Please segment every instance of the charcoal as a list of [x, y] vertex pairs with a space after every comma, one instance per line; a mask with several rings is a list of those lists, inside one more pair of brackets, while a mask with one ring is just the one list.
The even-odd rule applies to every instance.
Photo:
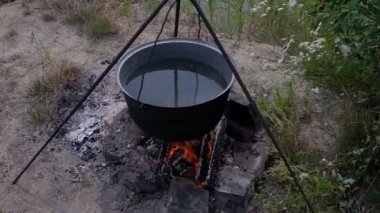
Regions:
[[92, 147], [85, 145], [80, 148], [80, 158], [85, 161], [87, 161], [91, 159], [95, 158], [96, 155], [95, 152]]

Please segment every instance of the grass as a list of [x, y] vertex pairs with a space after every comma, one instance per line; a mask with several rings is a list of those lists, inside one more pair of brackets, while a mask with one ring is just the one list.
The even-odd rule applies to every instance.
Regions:
[[67, 20], [70, 24], [78, 26], [82, 31], [84, 31], [87, 36], [93, 40], [99, 39], [111, 34], [115, 33], [115, 29], [110, 20], [101, 10], [95, 7], [80, 7], [71, 12]]
[[94, 40], [99, 39], [106, 36], [114, 33], [114, 31], [111, 23], [109, 19], [104, 16], [101, 16], [90, 22], [86, 28], [86, 35], [87, 35]]
[[143, 10], [146, 14], [150, 14], [158, 5], [158, 2], [156, 1], [145, 1], [141, 4], [143, 4]]
[[44, 97], [49, 91], [50, 90], [48, 85], [44, 82], [46, 81], [41, 79], [37, 79], [33, 81], [29, 89], [29, 95], [36, 97]]
[[41, 123], [45, 121], [48, 117], [48, 110], [42, 106], [40, 105], [35, 104], [31, 105], [27, 111], [27, 114], [30, 119], [33, 123]]
[[269, 100], [264, 99], [258, 101], [258, 105], [265, 119], [267, 119], [273, 126], [280, 145], [284, 152], [287, 158], [299, 158], [304, 152], [305, 148], [303, 144], [297, 142], [297, 136], [299, 131], [300, 125], [301, 120], [309, 118], [309, 107], [305, 101], [303, 102], [304, 106], [299, 106], [295, 105], [295, 94], [292, 86], [289, 82], [289, 85], [282, 89], [276, 89], [273, 99]]
[[[273, 8], [260, 20], [258, 32], [263, 32], [264, 37], [272, 38], [278, 42], [283, 35], [288, 40], [290, 35], [295, 41], [291, 53], [297, 54], [302, 51], [303, 61], [300, 65], [305, 71], [306, 78], [312, 81], [318, 86], [327, 88], [341, 95], [344, 102], [345, 111], [341, 121], [342, 135], [336, 142], [338, 146], [336, 158], [330, 161], [322, 162], [316, 161], [318, 153], [314, 153], [306, 147], [301, 147], [292, 143], [297, 131], [297, 124], [300, 118], [309, 118], [311, 112], [305, 107], [303, 116], [299, 116], [292, 113], [294, 107], [289, 106], [291, 98], [283, 97], [276, 97], [271, 101], [261, 101], [260, 106], [265, 115], [271, 122], [283, 149], [290, 160], [305, 189], [306, 193], [318, 212], [333, 212], [337, 211], [356, 212], [362, 209], [379, 209], [378, 202], [380, 187], [374, 184], [379, 182], [380, 130], [380, 75], [367, 59], [358, 57], [353, 54], [344, 57], [340, 51], [336, 35], [322, 26], [318, 32], [309, 32], [315, 28], [312, 23], [311, 17], [307, 16], [299, 26], [293, 26], [289, 21], [303, 14], [297, 12], [298, 8], [292, 12], [298, 16], [289, 14], [286, 8], [274, 13], [286, 11], [288, 14], [273, 16]], [[262, 204], [273, 213], [285, 209], [290, 212], [306, 212], [306, 207], [297, 189], [292, 186], [292, 182], [281, 161], [275, 161], [264, 177], [261, 185], [257, 191], [257, 196]], [[305, 48], [297, 44], [301, 41], [308, 41], [312, 43], [320, 39], [324, 39], [322, 45], [315, 49], [310, 49], [315, 43]], [[306, 9], [312, 5], [313, 1], [302, 1]], [[304, 100], [302, 105], [308, 105], [308, 101]], [[279, 28], [280, 24], [287, 27], [283, 29]], [[255, 36], [260, 38], [260, 34]]]
[[27, 114], [31, 121], [35, 123], [44, 123], [51, 114], [57, 104], [57, 102], [62, 96], [65, 93], [67, 86], [71, 84], [77, 80], [81, 71], [79, 67], [73, 64], [66, 61], [61, 61], [55, 62], [51, 61], [45, 65], [46, 69], [44, 70], [44, 74], [40, 77], [33, 80], [28, 88], [28, 94], [31, 96], [32, 100], [31, 104], [27, 112]]
[[52, 62], [44, 72], [43, 76], [34, 80], [31, 84], [29, 88], [29, 94], [34, 97], [45, 98], [49, 96], [52, 97], [57, 97], [61, 95], [64, 91], [66, 86], [75, 81], [78, 77], [81, 71], [79, 67], [72, 64], [66, 61], [62, 61], [58, 62]]
[[129, 6], [129, 0], [110, 0], [106, 1], [96, 0], [89, 1], [85, 0], [68, 0], [64, 1], [58, 0], [41, 0], [41, 6], [49, 9], [54, 12], [63, 13], [67, 15], [67, 22], [78, 27], [81, 32], [82, 32], [92, 40], [96, 40], [112, 34], [116, 32], [116, 27], [113, 23], [114, 17], [113, 10], [117, 7], [122, 7], [122, 12], [125, 13]]
[[[340, 180], [338, 175], [340, 171], [329, 163], [319, 163], [321, 158], [318, 150], [310, 149], [308, 143], [296, 140], [300, 130], [300, 122], [307, 122], [310, 117], [309, 103], [307, 98], [307, 94], [303, 97], [296, 97], [291, 84], [286, 87], [275, 91], [272, 99], [258, 101], [259, 108], [267, 121], [271, 123], [281, 148], [301, 183], [307, 196], [311, 201], [317, 212], [323, 212], [337, 210], [339, 201], [344, 197], [346, 188]], [[277, 212], [281, 211], [294, 212], [307, 212], [307, 207], [303, 199], [295, 185], [284, 164], [279, 158], [278, 154], [274, 153], [274, 160], [271, 167], [265, 173], [255, 190], [255, 196], [262, 206], [270, 212]]]
[[[227, 0], [223, 0], [218, 2], [215, 0], [207, 0], [207, 11], [210, 19], [214, 24], [218, 30], [227, 33], [231, 38], [235, 37], [238, 41], [244, 38], [253, 39], [257, 39], [261, 41], [266, 42], [283, 45], [284, 44], [284, 37], [288, 39], [292, 38], [296, 41], [303, 41], [310, 38], [310, 32], [313, 28], [311, 27], [312, 19], [309, 13], [319, 1], [315, 0], [300, 0], [295, 8], [291, 8], [288, 6], [289, 0], [268, 1], [242, 0], [237, 0], [233, 1]], [[249, 10], [249, 5], [253, 9]]]
[[126, 16], [128, 16], [130, 12], [131, 8], [131, 4], [130, 0], [119, 0], [122, 14]]

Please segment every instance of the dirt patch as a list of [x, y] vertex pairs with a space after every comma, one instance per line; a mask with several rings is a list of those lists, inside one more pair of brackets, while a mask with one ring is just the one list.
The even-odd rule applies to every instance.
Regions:
[[[119, 211], [123, 208], [119, 206], [126, 195], [116, 186], [110, 186], [112, 175], [105, 165], [106, 161], [103, 154], [99, 154], [85, 162], [72, 145], [66, 134], [80, 128], [79, 124], [91, 118], [99, 119], [102, 123], [100, 130], [101, 134], [108, 135], [109, 131], [123, 132], [131, 122], [122, 119], [126, 111], [126, 105], [116, 83], [114, 71], [110, 74], [65, 128], [64, 132], [41, 155], [16, 186], [11, 186], [10, 182], [48, 136], [58, 122], [75, 103], [94, 80], [105, 68], [102, 62], [109, 60], [117, 53], [145, 18], [146, 14], [138, 11], [139, 5], [132, 5], [136, 8], [130, 18], [123, 17], [118, 20], [119, 33], [95, 42], [89, 41], [73, 27], [65, 24], [63, 16], [58, 14], [55, 20], [47, 22], [41, 18], [45, 11], [36, 3], [30, 3], [30, 15], [26, 16], [22, 13], [21, 0], [0, 6], [0, 90], [0, 118], [0, 195], [0, 211], [7, 212], [32, 211], [45, 212], [98, 212]], [[232, 40], [223, 39], [252, 95], [257, 98], [271, 95], [275, 89], [292, 81], [298, 98], [304, 97], [308, 90], [311, 109], [311, 122], [303, 124], [299, 139], [327, 153], [339, 134], [337, 119], [342, 112], [339, 98], [324, 90], [310, 90], [315, 88], [295, 73], [300, 73], [285, 65], [278, 64], [282, 50], [278, 47], [252, 42], [245, 42], [238, 47]], [[61, 101], [57, 118], [44, 124], [36, 125], [30, 122], [26, 114], [27, 108], [31, 101], [26, 90], [26, 85], [37, 76], [41, 74], [41, 54], [48, 54], [62, 60], [68, 60], [81, 66], [84, 72], [78, 84]], [[152, 41], [159, 29], [159, 19], [141, 37], [136, 44]], [[116, 134], [119, 145], [126, 146], [142, 135], [140, 131], [130, 135]], [[195, 29], [183, 32], [183, 36], [193, 36]], [[172, 28], [166, 28], [163, 36], [171, 36]], [[154, 195], [150, 204], [152, 210], [156, 208]], [[108, 144], [100, 144], [104, 147], [109, 148]], [[117, 197], [120, 202], [110, 199]], [[235, 90], [240, 91], [236, 85]]]

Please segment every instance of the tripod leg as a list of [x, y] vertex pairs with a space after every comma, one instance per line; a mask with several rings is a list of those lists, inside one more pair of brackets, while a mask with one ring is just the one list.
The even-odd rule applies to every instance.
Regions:
[[179, 24], [180, 14], [181, 0], [176, 0], [176, 10], [175, 25], [174, 37], [178, 37], [178, 32]]
[[54, 132], [50, 137], [37, 152], [23, 169], [12, 182], [12, 185], [16, 184], [25, 172], [40, 154], [52, 140], [67, 122], [76, 112], [87, 99], [90, 95], [104, 78], [111, 70], [113, 67], [120, 59], [123, 55], [131, 46], [134, 42], [161, 10], [163, 7], [169, 0], [163, 0], [158, 7], [154, 10], [150, 16], [137, 31], [132, 37], [129, 41], [124, 47], [118, 54], [111, 63], [106, 69], [98, 78], [92, 86], [86, 93], [82, 98], [70, 112], [60, 125], [58, 126]]
[[302, 187], [298, 181], [297, 176], [291, 168], [289, 163], [278, 144], [274, 136], [265, 122], [255, 102], [251, 96], [248, 90], [236, 69], [216, 34], [211, 25], [198, 3], [194, 0], [190, 0], [194, 6], [201, 17], [206, 26], [213, 38], [215, 42], [233, 73], [235, 77], [243, 91], [250, 104], [250, 108], [251, 114], [255, 121], [257, 116], [259, 122], [262, 124], [268, 135], [279, 153], [295, 183], [304, 199], [310, 211], [313, 213], [315, 212]]

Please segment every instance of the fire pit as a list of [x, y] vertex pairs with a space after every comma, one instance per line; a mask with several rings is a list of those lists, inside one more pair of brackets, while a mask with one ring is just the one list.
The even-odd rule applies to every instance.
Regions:
[[[161, 212], [204, 212], [216, 210], [222, 210], [227, 212], [231, 210], [238, 211], [247, 208], [247, 202], [250, 197], [250, 188], [256, 176], [264, 166], [266, 159], [266, 153], [253, 141], [241, 141], [234, 138], [245, 138], [247, 137], [233, 137], [227, 132], [231, 132], [231, 122], [238, 123], [245, 127], [239, 120], [230, 120], [236, 117], [226, 113], [214, 128], [202, 136], [195, 139], [184, 141], [169, 140], [168, 141], [149, 136], [141, 137], [137, 134], [133, 139], [130, 132], [138, 132], [139, 128], [135, 124], [128, 116], [127, 109], [119, 113], [120, 119], [115, 120], [115, 126], [111, 125], [111, 129], [119, 129], [105, 138], [105, 157], [107, 164], [111, 171], [111, 183], [104, 195], [107, 201], [110, 194], [115, 194], [115, 189], [121, 190], [118, 200], [121, 206], [125, 205], [130, 206], [121, 211], [136, 212], [151, 212], [161, 208], [173, 210]], [[234, 106], [229, 112], [237, 113]], [[232, 131], [235, 136], [237, 131]], [[239, 108], [239, 114], [243, 111]], [[128, 194], [127, 198], [122, 194]]]

